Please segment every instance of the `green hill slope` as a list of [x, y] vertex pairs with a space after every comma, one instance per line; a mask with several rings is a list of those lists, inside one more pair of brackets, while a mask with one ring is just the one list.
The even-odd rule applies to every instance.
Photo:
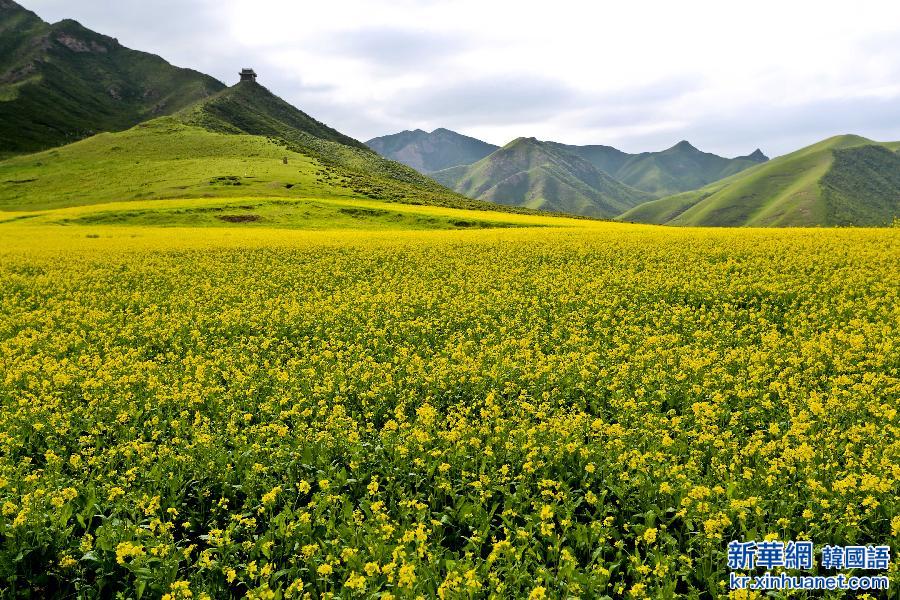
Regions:
[[176, 114], [154, 119], [122, 132], [100, 134], [69, 145], [0, 162], [0, 210], [23, 211], [132, 200], [172, 198], [219, 197], [357, 198], [482, 210], [498, 210], [496, 205], [465, 198], [406, 166], [380, 157], [362, 144], [321, 123], [278, 98], [257, 83], [243, 82]]
[[[123, 132], [100, 134], [72, 144], [35, 154], [12, 158], [0, 163], [0, 210], [36, 210], [119, 201], [144, 199], [262, 195], [348, 196], [352, 193], [336, 179], [317, 174], [323, 170], [318, 162], [307, 156], [287, 150], [284, 146], [262, 137], [216, 133], [185, 125], [172, 117], [162, 117]], [[282, 164], [286, 156], [289, 164]]]
[[338, 143], [368, 152], [368, 148], [360, 142], [318, 121], [272, 93], [261, 84], [251, 81], [243, 81], [183, 111], [178, 117], [183, 122], [213, 131], [302, 140], [304, 133], [322, 140]]
[[630, 210], [621, 216], [620, 220], [662, 224], [718, 226], [805, 226], [828, 225], [887, 225], [900, 210], [900, 159], [894, 151], [900, 144], [896, 143], [881, 144], [858, 136], [845, 135], [831, 138], [739, 173], [697, 190], [656, 200]]
[[682, 141], [665, 151], [628, 154], [608, 146], [575, 146], [558, 144], [558, 147], [587, 160], [597, 167], [628, 186], [647, 192], [657, 197], [665, 196], [683, 191], [695, 189], [766, 161], [767, 157], [758, 149], [750, 155], [731, 159], [701, 151], [686, 141]]
[[404, 202], [420, 202], [439, 205], [472, 207], [485, 205], [462, 197], [406, 165], [383, 158], [363, 144], [319, 122], [276, 96], [263, 86], [254, 82], [242, 82], [177, 114], [176, 118], [182, 123], [212, 132], [263, 136], [279, 142], [292, 151], [312, 158], [330, 170], [333, 178], [340, 178], [357, 193], [375, 199]]
[[439, 128], [429, 133], [422, 130], [406, 131], [391, 135], [374, 138], [366, 142], [366, 145], [384, 157], [403, 163], [423, 173], [429, 173], [462, 165], [470, 165], [495, 151], [500, 147], [443, 128]]
[[649, 195], [620, 183], [584, 159], [560, 150], [552, 145], [532, 138], [520, 138], [472, 165], [453, 168], [432, 174], [436, 180], [467, 196], [496, 203], [597, 217], [610, 217], [649, 199]]
[[116, 131], [126, 129], [142, 121], [175, 112], [226, 87], [213, 78], [191, 70], [176, 68], [157, 56], [124, 48], [116, 40], [89, 30], [74, 21], [67, 20], [50, 25], [11, 0], [0, 0], [0, 156], [37, 151], [77, 140], [101, 131]]
[[630, 158], [614, 175], [620, 181], [658, 196], [662, 196], [697, 188], [768, 160], [757, 150], [754, 155], [761, 156], [760, 160], [755, 160], [745, 157], [731, 159], [700, 151], [685, 140], [662, 152], [640, 154]]
[[895, 217], [900, 217], [900, 154], [883, 146], [868, 145], [855, 148], [835, 150], [833, 165], [821, 180], [821, 191], [826, 210], [826, 223], [868, 226], [890, 225]]
[[577, 156], [589, 162], [597, 168], [606, 173], [614, 177], [627, 161], [635, 155], [629, 154], [610, 146], [602, 145], [586, 145], [578, 146], [549, 141], [545, 143], [558, 150], [566, 152]]

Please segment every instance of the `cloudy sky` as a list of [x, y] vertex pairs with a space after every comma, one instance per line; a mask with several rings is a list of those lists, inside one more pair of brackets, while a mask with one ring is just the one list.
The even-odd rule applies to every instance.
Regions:
[[254, 66], [264, 85], [312, 115], [361, 140], [406, 129], [447, 127], [500, 145], [520, 135], [580, 144], [610, 144], [628, 151], [660, 150], [686, 138], [702, 149], [726, 155], [747, 154], [758, 146], [773, 157], [831, 135], [851, 132], [882, 140], [900, 140], [900, 1], [758, 0], [754, 2], [642, 0], [628, 2], [493, 0], [153, 0], [19, 0], [49, 22], [71, 17], [136, 49], [157, 53], [175, 64], [204, 71], [230, 84], [241, 66]]

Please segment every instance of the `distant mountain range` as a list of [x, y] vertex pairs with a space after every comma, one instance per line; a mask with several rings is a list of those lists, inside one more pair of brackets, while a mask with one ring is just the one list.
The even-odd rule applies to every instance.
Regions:
[[597, 217], [611, 217], [652, 198], [650, 194], [632, 188], [618, 181], [583, 158], [561, 149], [556, 145], [531, 138], [518, 138], [472, 165], [455, 167], [431, 174], [437, 181], [467, 196], [500, 204], [504, 204]]
[[[607, 145], [578, 146], [521, 137], [473, 162], [429, 173], [435, 180], [464, 195], [496, 203], [533, 208], [646, 223], [706, 226], [889, 226], [900, 214], [900, 143], [881, 143], [850, 134], [828, 139], [771, 161], [758, 149], [748, 155], [730, 159], [700, 151], [685, 140], [663, 151], [629, 154]], [[452, 139], [453, 133], [441, 130], [441, 136], [427, 138], [431, 153], [440, 154], [441, 139]], [[429, 134], [405, 137], [404, 152], [411, 153]], [[380, 141], [396, 137], [388, 136], [370, 141], [369, 146], [386, 152], [393, 147]]]
[[730, 159], [701, 151], [686, 141], [681, 141], [670, 148], [659, 152], [646, 152], [638, 154], [629, 154], [608, 146], [579, 146], [556, 144], [559, 148], [584, 158], [603, 171], [625, 184], [658, 197], [698, 188], [768, 160], [759, 148], [749, 155]]
[[646, 223], [705, 226], [799, 226], [834, 225], [879, 226], [890, 225], [900, 212], [900, 142], [880, 143], [856, 135], [843, 135], [828, 139], [744, 171], [699, 189], [645, 203], [621, 215], [621, 220]]
[[225, 88], [224, 84], [213, 78], [193, 70], [174, 67], [158, 56], [125, 48], [115, 39], [90, 31], [71, 19], [49, 24], [11, 0], [0, 0], [0, 156], [40, 150], [81, 139], [102, 131], [122, 130], [154, 117], [173, 113]]
[[438, 128], [429, 133], [420, 129], [374, 138], [368, 141], [366, 145], [383, 156], [407, 165], [425, 174], [461, 165], [471, 164], [497, 150], [498, 146], [442, 128]]
[[685, 140], [664, 151], [629, 154], [609, 146], [596, 145], [578, 146], [521, 137], [501, 148], [445, 129], [437, 129], [430, 134], [420, 130], [403, 132], [370, 140], [367, 145], [384, 156], [407, 164], [456, 191], [471, 197], [498, 203], [561, 211], [589, 216], [610, 217], [647, 200], [697, 188], [768, 160], [759, 149], [747, 156], [730, 159], [702, 152]]

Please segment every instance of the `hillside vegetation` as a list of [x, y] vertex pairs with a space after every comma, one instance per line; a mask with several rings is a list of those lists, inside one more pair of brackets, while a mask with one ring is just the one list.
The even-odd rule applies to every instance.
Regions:
[[524, 206], [598, 217], [609, 217], [654, 198], [674, 192], [696, 188], [769, 160], [758, 150], [748, 156], [729, 159], [701, 151], [684, 141], [667, 150], [632, 155], [608, 146], [577, 146], [541, 141], [531, 138], [519, 138], [470, 165], [462, 165], [429, 174], [436, 180], [466, 196], [503, 204]]
[[626, 212], [620, 218], [627, 221], [676, 225], [745, 226], [889, 225], [894, 217], [900, 215], [900, 182], [897, 177], [899, 161], [895, 151], [900, 147], [900, 143], [878, 143], [859, 136], [845, 135], [834, 137], [752, 168], [697, 190], [649, 202]]
[[70, 19], [50, 25], [11, 0], [0, 0], [0, 156], [38, 151], [84, 138], [99, 132], [124, 130], [148, 119], [173, 113], [223, 89], [224, 85], [213, 78], [192, 70], [176, 68], [157, 56], [125, 48], [114, 39], [94, 32]]
[[622, 183], [657, 197], [666, 196], [683, 191], [695, 189], [766, 161], [767, 157], [758, 149], [750, 155], [731, 159], [701, 151], [685, 140], [670, 148], [659, 152], [646, 152], [638, 154], [628, 154], [608, 146], [579, 146], [556, 144], [559, 148], [583, 158]]
[[627, 209], [651, 198], [651, 196], [620, 183], [585, 160], [533, 138], [519, 138], [474, 164], [446, 170], [431, 174], [436, 180], [467, 196], [500, 204], [526, 207], [596, 217], [612, 217]]
[[0, 162], [0, 210], [33, 210], [127, 200], [203, 197], [245, 197], [251, 194], [268, 197], [364, 198], [384, 201], [487, 210], [516, 210], [465, 198], [404, 165], [383, 158], [356, 141], [319, 122], [281, 100], [257, 83], [243, 82], [171, 116], [154, 119], [123, 132], [105, 133], [59, 148]]
[[[521, 227], [582, 227], [585, 220], [542, 215], [483, 210], [472, 210], [434, 206], [381, 202], [368, 199], [317, 196], [305, 197], [255, 194], [251, 196], [223, 195], [211, 198], [189, 198], [121, 201], [24, 211], [0, 211], [1, 236], [17, 230], [14, 225], [33, 227], [50, 225], [81, 226], [224, 228], [238, 230], [280, 229], [325, 230], [347, 229], [360, 230], [382, 230], [475, 229]], [[92, 228], [85, 235], [92, 236]]]
[[431, 204], [475, 207], [484, 205], [454, 193], [411, 168], [394, 161], [383, 158], [363, 144], [317, 121], [273, 94], [263, 86], [253, 82], [240, 82], [207, 101], [202, 101], [178, 114], [177, 118], [183, 123], [201, 127], [209, 131], [229, 134], [266, 136], [289, 149], [317, 160], [329, 169], [333, 177], [340, 177], [358, 193], [377, 199], [405, 202], [423, 202]]
[[900, 214], [900, 143], [891, 145], [898, 150], [892, 151], [883, 146], [871, 145], [835, 150], [832, 166], [820, 181], [822, 199], [826, 207], [826, 223], [865, 226], [877, 226], [890, 225]]
[[[542, 142], [547, 148], [581, 158], [621, 183], [658, 197], [697, 188], [768, 160], [766, 156], [758, 149], [749, 155], [730, 159], [700, 151], [685, 140], [664, 151], [629, 154], [610, 146], [598, 145], [571, 145], [549, 141]], [[369, 140], [366, 144], [381, 155], [406, 164], [421, 172], [430, 174], [446, 169], [470, 165], [500, 149], [496, 146], [441, 128], [428, 133], [420, 130], [402, 132]], [[441, 174], [438, 179], [447, 179], [453, 175]]]
[[367, 147], [360, 142], [318, 121], [272, 93], [259, 83], [252, 81], [243, 81], [206, 100], [198, 103], [183, 111], [178, 117], [184, 123], [223, 133], [247, 134], [278, 138], [301, 143], [309, 136], [366, 151]]
[[309, 157], [289, 150], [263, 137], [215, 133], [182, 124], [170, 116], [145, 123], [125, 132], [101, 134], [64, 147], [0, 162], [0, 207], [4, 210], [33, 210], [127, 200], [186, 197], [220, 197], [258, 195], [349, 196], [352, 192], [326, 173], [322, 166]]

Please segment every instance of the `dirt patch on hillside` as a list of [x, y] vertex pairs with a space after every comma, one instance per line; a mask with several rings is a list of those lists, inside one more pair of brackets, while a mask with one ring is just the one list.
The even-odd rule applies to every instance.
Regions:
[[251, 214], [245, 215], [220, 215], [216, 217], [223, 221], [231, 223], [237, 223], [256, 222], [261, 220], [261, 217], [259, 215]]

